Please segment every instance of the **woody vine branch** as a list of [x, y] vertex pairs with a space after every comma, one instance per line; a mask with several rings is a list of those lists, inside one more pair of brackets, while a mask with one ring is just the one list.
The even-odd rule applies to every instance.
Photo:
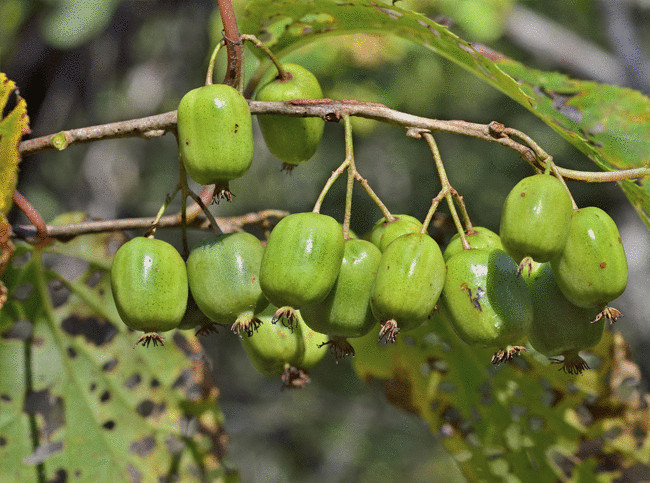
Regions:
[[[424, 130], [468, 136], [501, 145], [516, 152], [526, 161], [538, 169], [545, 169], [544, 161], [550, 156], [525, 134], [515, 129], [506, 127], [495, 121], [488, 124], [482, 124], [456, 120], [441, 120], [421, 117], [391, 109], [382, 104], [352, 100], [334, 100], [330, 99], [306, 100], [297, 100], [285, 102], [248, 101], [251, 113], [256, 115], [277, 114], [298, 117], [319, 117], [330, 122], [338, 122], [345, 116], [355, 116], [387, 123], [409, 130]], [[113, 139], [127, 137], [153, 138], [174, 131], [176, 127], [176, 111], [171, 111], [166, 113], [135, 119], [69, 130], [24, 141], [19, 146], [20, 155], [25, 156], [52, 149], [64, 149], [71, 145], [92, 142], [104, 139]], [[565, 178], [589, 182], [611, 182], [650, 176], [650, 167], [644, 167], [607, 172], [586, 172], [557, 167], [558, 174]]]

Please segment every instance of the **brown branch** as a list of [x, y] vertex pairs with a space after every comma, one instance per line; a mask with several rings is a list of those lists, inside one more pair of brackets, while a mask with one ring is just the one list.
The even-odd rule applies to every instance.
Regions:
[[[142, 118], [69, 130], [32, 139], [21, 142], [19, 149], [22, 157], [39, 152], [54, 149], [63, 149], [72, 144], [87, 143], [105, 139], [112, 139], [128, 137], [140, 137], [147, 138], [161, 136], [175, 129], [176, 123], [176, 111], [171, 111], [166, 113]], [[52, 141], [61, 137], [65, 137], [66, 142], [61, 145]]]
[[[150, 227], [155, 217], [135, 218], [111, 220], [98, 220], [62, 225], [49, 225], [47, 227], [48, 237], [64, 241], [79, 235], [126, 230], [143, 230]], [[270, 223], [270, 219], [278, 219], [287, 216], [290, 212], [269, 209], [250, 213], [239, 216], [216, 218], [217, 223], [224, 233], [229, 233], [242, 230], [245, 225], [260, 225], [265, 227]], [[36, 229], [30, 225], [13, 225], [12, 229], [13, 233], [12, 237], [32, 242], [38, 238]], [[160, 219], [158, 227], [176, 227], [181, 225], [180, 213], [172, 215], [164, 216]], [[211, 223], [203, 216], [194, 216], [191, 221], [188, 215], [188, 225], [206, 230]]]
[[47, 239], [48, 235], [47, 227], [39, 211], [31, 205], [31, 203], [20, 193], [15, 189], [12, 198], [13, 203], [24, 213], [32, 224], [35, 231], [35, 237], [39, 243], [43, 243]]
[[[535, 153], [544, 151], [536, 145], [530, 146], [519, 142], [507, 134], [511, 131], [498, 123], [480, 124], [457, 120], [440, 120], [421, 117], [391, 109], [382, 104], [356, 101], [356, 100], [307, 99], [284, 102], [248, 101], [251, 113], [256, 115], [279, 114], [296, 117], [319, 117], [331, 122], [338, 122], [344, 115], [361, 117], [391, 124], [402, 128], [409, 132], [425, 131], [449, 133], [472, 137], [501, 145], [516, 152], [529, 163], [544, 168]], [[110, 139], [122, 137], [150, 137], [164, 134], [175, 129], [176, 111], [158, 115], [121, 122], [64, 131], [68, 144], [84, 143], [104, 139]], [[558, 172], [565, 178], [596, 182], [605, 182], [649, 176], [650, 167], [608, 172], [577, 172], [558, 167]], [[22, 156], [54, 148], [52, 142], [54, 134], [21, 142], [19, 150]]]
[[224, 29], [224, 36], [226, 43], [228, 58], [228, 68], [223, 83], [231, 86], [237, 88], [242, 75], [243, 59], [244, 52], [243, 45], [237, 25], [231, 0], [218, 0], [219, 11]]

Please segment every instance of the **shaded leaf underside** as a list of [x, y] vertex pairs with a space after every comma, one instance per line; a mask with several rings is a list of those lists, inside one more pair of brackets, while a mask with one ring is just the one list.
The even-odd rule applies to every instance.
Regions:
[[550, 481], [575, 477], [587, 466], [591, 475], [595, 470], [607, 479], [625, 475], [632, 481], [641, 469], [650, 464], [649, 412], [637, 389], [640, 379], [638, 368], [629, 359], [622, 336], [607, 332], [599, 345], [587, 357], [593, 368], [579, 376], [566, 374], [536, 355], [527, 355], [500, 366], [492, 366], [489, 361], [493, 351], [469, 346], [460, 341], [442, 314], [436, 314], [432, 319], [416, 330], [400, 334], [396, 344], [380, 348], [375, 331], [360, 339], [351, 339], [356, 351], [354, 367], [363, 380], [382, 379], [387, 397], [393, 404], [423, 417], [453, 456], [470, 481], [494, 481], [498, 478], [509, 478], [513, 481]]

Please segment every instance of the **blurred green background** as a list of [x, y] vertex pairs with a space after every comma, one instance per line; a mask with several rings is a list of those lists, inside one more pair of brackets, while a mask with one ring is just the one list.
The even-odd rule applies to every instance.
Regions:
[[[209, 53], [220, 37], [221, 26], [214, 1], [130, 0], [3, 0], [0, 4], [0, 69], [16, 82], [29, 107], [33, 136], [174, 110], [183, 94], [203, 82]], [[331, 356], [313, 371], [313, 383], [302, 391], [281, 391], [279, 382], [257, 375], [235, 337], [226, 330], [203, 339], [213, 365], [231, 444], [225, 465], [239, 469], [244, 481], [313, 480], [327, 481], [464, 480], [424, 422], [391, 406], [385, 399], [380, 382], [360, 382], [347, 361], [335, 362]], [[419, 11], [445, 24], [466, 40], [483, 43], [529, 65], [650, 92], [648, 56], [650, 41], [650, 3], [643, 0], [526, 0], [401, 0], [397, 5]], [[486, 123], [495, 120], [526, 132], [554, 157], [559, 166], [594, 171], [592, 163], [525, 109], [450, 62], [406, 41], [386, 36], [349, 36], [324, 38], [284, 59], [300, 63], [317, 74], [327, 98], [381, 102], [394, 109], [428, 117]], [[49, 219], [64, 211], [83, 210], [97, 218], [152, 216], [176, 183], [177, 153], [173, 135], [151, 140], [133, 139], [105, 141], [27, 157], [21, 165], [19, 190]], [[354, 120], [356, 166], [393, 212], [423, 217], [439, 187], [426, 144], [407, 138], [400, 129], [366, 120]], [[215, 216], [235, 215], [266, 208], [310, 211], [324, 181], [344, 158], [342, 125], [327, 124], [324, 139], [315, 157], [289, 174], [280, 171], [281, 163], [270, 155], [257, 130], [254, 166], [246, 176], [231, 183], [234, 202], [211, 207]], [[627, 292], [614, 304], [626, 313], [615, 329], [624, 332], [648, 381], [650, 344], [649, 317], [650, 237], [616, 185], [569, 184], [579, 206], [596, 205], [606, 209], [619, 224], [631, 271]], [[479, 141], [448, 135], [436, 137], [452, 184], [465, 198], [473, 223], [497, 230], [501, 206], [510, 188], [532, 170], [511, 151]], [[352, 229], [363, 234], [381, 215], [358, 187], [353, 202]], [[322, 211], [343, 220], [344, 182], [337, 182], [326, 199]], [[158, 236], [179, 243], [179, 230], [165, 230]], [[256, 58], [248, 52], [246, 70], [249, 76], [256, 67]], [[246, 1], [236, 1], [236, 8], [242, 16]], [[12, 224], [26, 221], [12, 211]], [[206, 235], [191, 231], [191, 243]], [[443, 239], [451, 234], [444, 229], [436, 234]], [[223, 56], [218, 76], [223, 76]]]

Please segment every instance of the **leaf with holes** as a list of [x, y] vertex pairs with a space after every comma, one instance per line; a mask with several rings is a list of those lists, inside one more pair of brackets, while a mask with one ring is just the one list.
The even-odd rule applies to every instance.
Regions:
[[[321, 37], [357, 33], [389, 33], [417, 43], [454, 62], [523, 105], [596, 163], [602, 170], [611, 170], [647, 166], [650, 149], [650, 99], [639, 92], [614, 86], [571, 79], [561, 74], [535, 70], [477, 44], [468, 43], [443, 26], [418, 13], [374, 0], [314, 0], [307, 2], [295, 2], [271, 0], [253, 0], [247, 4], [246, 13], [241, 22], [242, 31], [258, 35], [280, 57]], [[650, 177], [637, 181], [622, 181], [620, 185], [646, 224], [650, 228]]]
[[[217, 389], [213, 383], [198, 341], [193, 336], [177, 332], [167, 337], [164, 348], [134, 347], [134, 335], [120, 321], [111, 296], [108, 272], [104, 269], [117, 246], [115, 235], [96, 235], [83, 240], [97, 244], [95, 249], [80, 253], [87, 261], [48, 253], [47, 269], [42, 262], [43, 254], [21, 243], [2, 278], [8, 289], [8, 300], [0, 315], [0, 481], [22, 481], [76, 479], [88, 481], [146, 481], [175, 478], [183, 481], [201, 478], [212, 481], [225, 473], [219, 462], [223, 451], [222, 415], [216, 403]], [[65, 251], [65, 244], [56, 244], [51, 251]], [[103, 250], [105, 261], [99, 264], [97, 257]]]
[[432, 319], [389, 346], [380, 347], [374, 334], [357, 339], [354, 367], [363, 380], [383, 379], [387, 397], [393, 404], [423, 417], [440, 438], [469, 481], [546, 481], [565, 480], [587, 474], [594, 480], [594, 470], [588, 466], [590, 461], [618, 461], [613, 467], [602, 466], [597, 469], [605, 479], [617, 477], [627, 481], [638, 480], [639, 472], [650, 462], [649, 411], [635, 387], [640, 381], [640, 371], [629, 359], [622, 336], [607, 331], [601, 343], [586, 356], [594, 369], [577, 376], [563, 374], [536, 355], [528, 355], [501, 366], [486, 365], [491, 351], [461, 343], [441, 314], [437, 313]]

